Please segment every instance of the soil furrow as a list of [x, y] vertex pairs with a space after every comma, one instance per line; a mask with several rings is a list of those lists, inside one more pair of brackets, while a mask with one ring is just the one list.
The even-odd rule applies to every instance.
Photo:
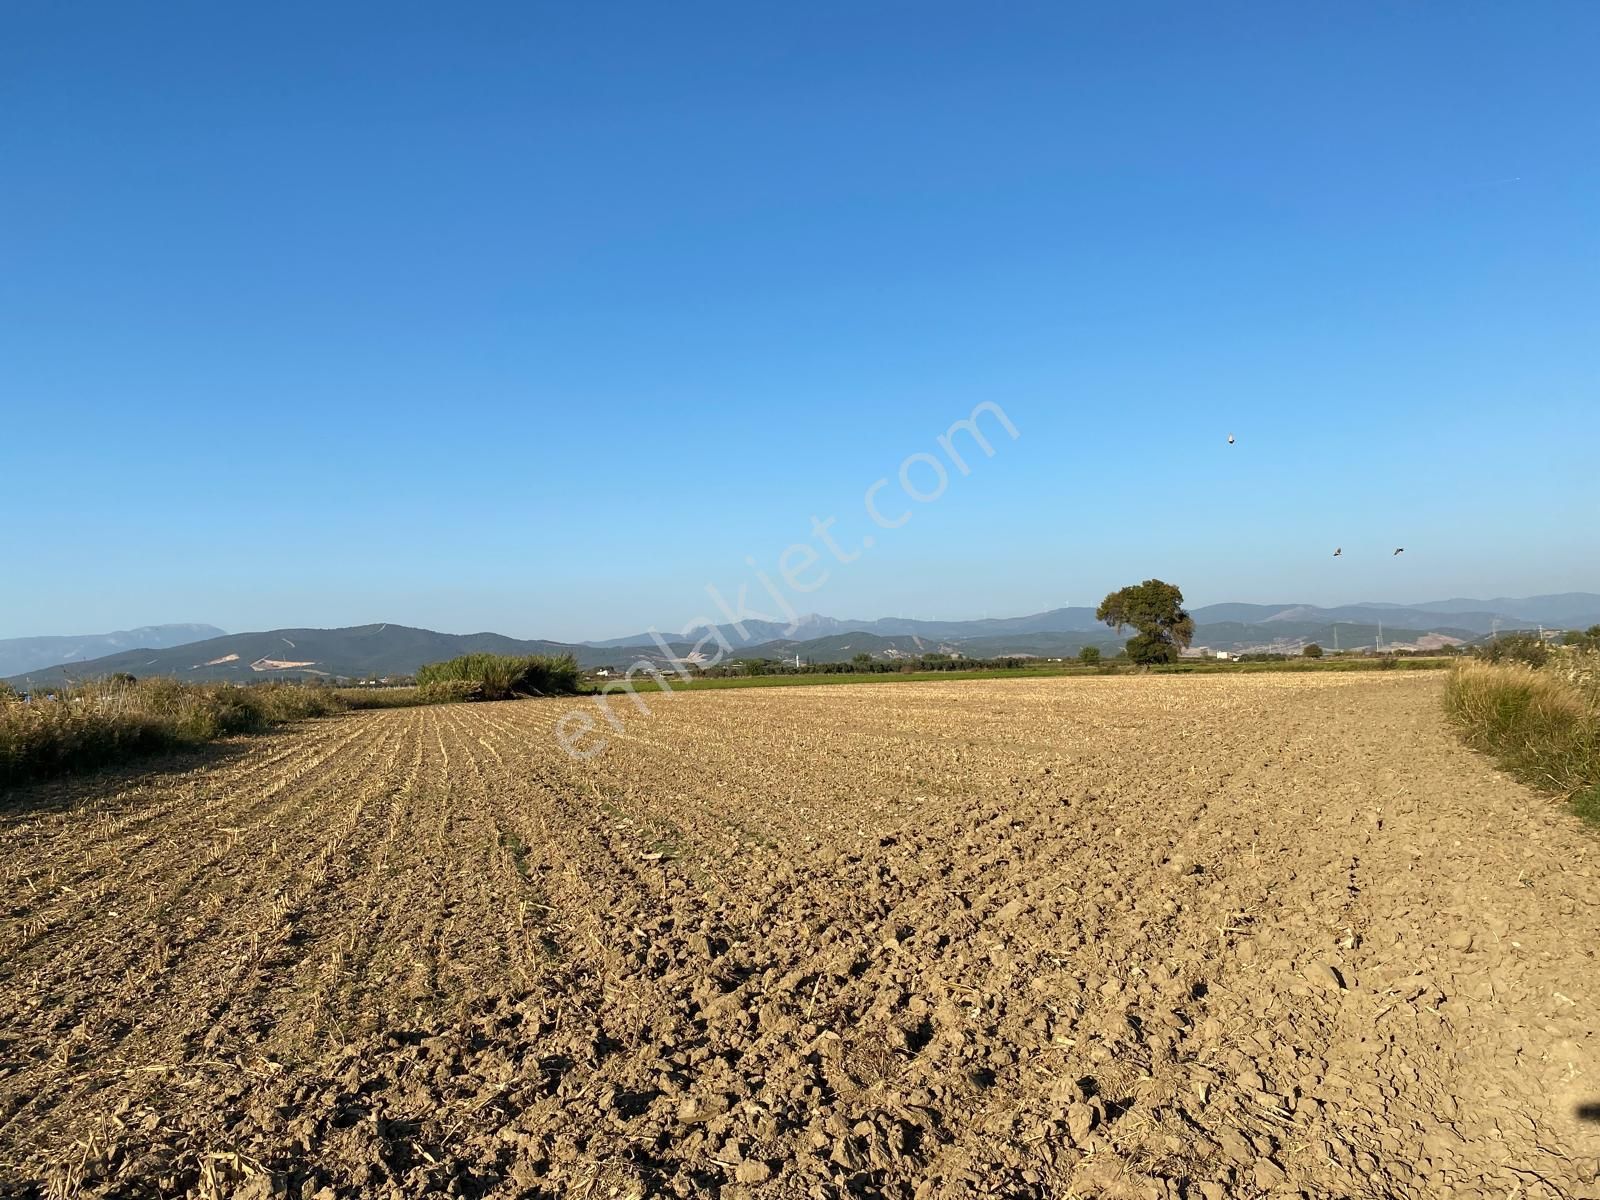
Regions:
[[333, 1195], [847, 1197], [1105, 1196], [1600, 1197], [1600, 1125], [1579, 1115], [1600, 1099], [1597, 864], [1593, 836], [1453, 742], [1436, 709], [1437, 681], [1415, 676], [1247, 676], [983, 682], [656, 695], [593, 760], [567, 758], [555, 733], [572, 700], [363, 713], [266, 742], [260, 756], [124, 785], [111, 799], [50, 789], [36, 827], [10, 809], [0, 836], [0, 878], [58, 888], [15, 901], [0, 989], [0, 1170], [54, 1194]]

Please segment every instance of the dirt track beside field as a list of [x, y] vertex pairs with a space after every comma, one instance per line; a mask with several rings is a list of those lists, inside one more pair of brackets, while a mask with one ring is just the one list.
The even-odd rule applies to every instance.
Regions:
[[1600, 1197], [1600, 1032], [1600, 839], [1454, 742], [1438, 714], [1438, 677], [1395, 675], [1100, 678], [748, 690], [647, 697], [655, 711], [589, 764], [562, 755], [552, 729], [570, 701], [355, 713], [242, 744], [178, 773], [134, 772], [27, 790], [0, 801], [0, 1194], [282, 1196], [844, 1197], [1110, 1196]]

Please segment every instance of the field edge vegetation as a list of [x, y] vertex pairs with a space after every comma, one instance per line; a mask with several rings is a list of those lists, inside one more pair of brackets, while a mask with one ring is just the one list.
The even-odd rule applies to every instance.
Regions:
[[228, 736], [263, 732], [294, 721], [364, 709], [577, 693], [582, 691], [577, 663], [569, 656], [508, 657], [479, 654], [421, 667], [416, 688], [340, 689], [309, 684], [280, 683], [255, 685], [186, 683], [167, 677], [136, 678], [121, 674], [24, 697], [0, 683], [0, 788], [199, 746]]
[[1569, 802], [1573, 810], [1586, 821], [1600, 826], [1600, 651], [1570, 651], [1542, 659], [1540, 665], [1506, 659], [1458, 664], [1447, 680], [1443, 701], [1446, 714], [1466, 744], [1494, 759], [1503, 770], [1529, 785]]
[[[1278, 656], [1254, 661], [1223, 662], [1184, 658], [1170, 664], [1135, 664], [1125, 661], [1076, 660], [1054, 663], [962, 667], [958, 661], [932, 664], [914, 662], [888, 666], [876, 662], [863, 668], [849, 663], [819, 664], [796, 670], [761, 663], [762, 670], [716, 675], [704, 674], [682, 681], [666, 677], [671, 692], [766, 687], [788, 687], [977, 680], [1023, 680], [1043, 678], [1136, 675], [1249, 674], [1263, 672], [1314, 672], [1331, 673], [1392, 670], [1443, 670], [1453, 665], [1451, 659], [1397, 657], [1318, 659]], [[647, 676], [634, 679], [628, 686], [638, 694], [663, 691], [659, 681]]]
[[330, 689], [284, 684], [245, 687], [232, 684], [193, 684], [162, 677], [139, 680], [124, 675], [80, 683], [39, 696], [24, 697], [0, 685], [0, 788], [151, 755], [197, 747], [225, 736], [261, 732], [292, 721], [342, 712], [346, 704]]

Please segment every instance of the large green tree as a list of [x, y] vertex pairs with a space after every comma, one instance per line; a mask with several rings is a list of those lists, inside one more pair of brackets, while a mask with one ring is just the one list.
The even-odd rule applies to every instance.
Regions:
[[1176, 661], [1181, 650], [1190, 644], [1195, 628], [1193, 620], [1184, 609], [1181, 589], [1156, 578], [1109, 593], [1098, 608], [1096, 618], [1121, 632], [1130, 626], [1137, 631], [1126, 647], [1131, 660], [1136, 663], [1160, 663]]

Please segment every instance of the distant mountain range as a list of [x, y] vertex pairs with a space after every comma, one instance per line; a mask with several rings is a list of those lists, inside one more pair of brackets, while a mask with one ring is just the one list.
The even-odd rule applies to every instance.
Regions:
[[[580, 644], [517, 639], [494, 633], [449, 634], [386, 623], [339, 629], [289, 629], [232, 635], [201, 625], [164, 626], [89, 637], [0, 640], [0, 670], [25, 687], [122, 672], [193, 679], [246, 681], [276, 678], [378, 678], [413, 674], [420, 665], [470, 652], [574, 654], [583, 667], [627, 667], [641, 660], [659, 664], [689, 655], [703, 630], [690, 640], [675, 631], [663, 635], [665, 649], [648, 634]], [[1216, 651], [1297, 650], [1308, 642], [1348, 649], [1374, 645], [1426, 647], [1473, 641], [1499, 628], [1585, 628], [1600, 623], [1600, 594], [1572, 594], [1486, 601], [1459, 599], [1412, 605], [1373, 603], [1326, 608], [1302, 604], [1212, 604], [1191, 610], [1197, 624], [1194, 645]], [[884, 660], [935, 652], [985, 658], [1015, 655], [1054, 657], [1074, 655], [1087, 644], [1114, 651], [1126, 639], [1096, 621], [1091, 607], [1066, 607], [1026, 616], [965, 621], [923, 621], [898, 617], [851, 621], [812, 614], [793, 627], [754, 619], [718, 629], [738, 657], [844, 662], [862, 652]], [[707, 641], [700, 652], [713, 655], [719, 647]]]
[[[1427, 629], [1446, 627], [1486, 634], [1497, 628], [1543, 625], [1561, 628], [1585, 628], [1600, 621], [1600, 595], [1588, 593], [1567, 594], [1486, 601], [1459, 599], [1413, 605], [1366, 603], [1329, 608], [1305, 604], [1217, 603], [1190, 610], [1198, 625], [1228, 622], [1255, 625], [1331, 625], [1336, 622]], [[731, 625], [721, 627], [734, 645], [753, 645], [783, 638], [807, 640], [854, 631], [886, 636], [913, 635], [927, 639], [959, 639], [1044, 633], [1103, 631], [1092, 607], [1064, 607], [1026, 616], [958, 621], [930, 621], [895, 617], [845, 620], [813, 614], [800, 617], [793, 629], [780, 622], [750, 620], [743, 622], [748, 635], [741, 638]], [[651, 644], [648, 632], [584, 645], [607, 648]], [[675, 630], [663, 635], [674, 641]]]
[[165, 675], [192, 680], [241, 682], [275, 678], [380, 678], [387, 675], [410, 675], [422, 664], [476, 652], [503, 654], [562, 654], [572, 648], [564, 643], [519, 640], [493, 633], [454, 635], [391, 624], [378, 624], [336, 629], [285, 629], [252, 633], [228, 634], [166, 648], [146, 647], [123, 651], [86, 662], [72, 662], [14, 675], [13, 681], [35, 686], [123, 672], [137, 676]]
[[202, 624], [169, 624], [101, 634], [0, 639], [0, 678], [56, 665], [94, 660], [125, 650], [141, 648], [162, 649], [223, 635], [224, 631], [214, 626]]

